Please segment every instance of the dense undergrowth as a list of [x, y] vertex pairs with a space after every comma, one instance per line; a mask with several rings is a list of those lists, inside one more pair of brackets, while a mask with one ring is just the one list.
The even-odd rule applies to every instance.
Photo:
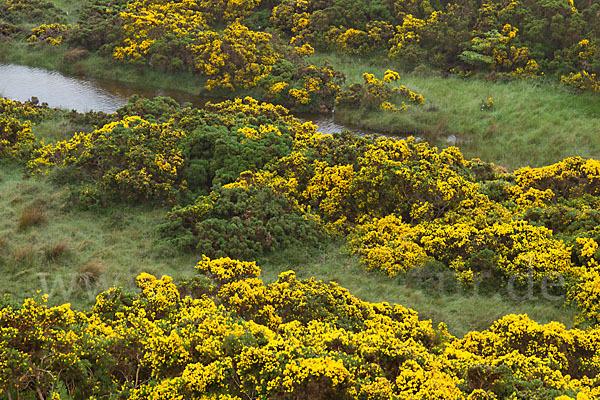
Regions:
[[[48, 307], [46, 297], [0, 300], [0, 395], [15, 398], [252, 399], [256, 398], [391, 399], [585, 399], [599, 397], [600, 254], [600, 161], [574, 156], [539, 168], [523, 167], [510, 171], [483, 160], [466, 158], [457, 147], [438, 148], [413, 138], [357, 137], [345, 132], [323, 136], [312, 123], [296, 119], [286, 110], [349, 113], [360, 119], [374, 115], [397, 122], [409, 115], [422, 117], [437, 112], [441, 94], [425, 95], [392, 68], [379, 68], [383, 59], [412, 71], [413, 82], [422, 74], [453, 75], [453, 82], [476, 75], [487, 80], [537, 86], [553, 80], [581, 90], [599, 92], [598, 2], [548, 1], [439, 2], [328, 0], [154, 2], [148, 1], [97, 0], [84, 4], [8, 0], [0, 6], [0, 40], [32, 53], [52, 54], [75, 73], [88, 60], [109, 60], [133, 71], [159, 71], [166, 76], [194, 75], [195, 90], [254, 95], [206, 105], [204, 109], [182, 107], [170, 98], [135, 99], [115, 113], [76, 113], [0, 98], [0, 157], [11, 189], [17, 189], [15, 169], [25, 177], [20, 194], [5, 192], [0, 197], [7, 206], [0, 239], [1, 261], [16, 278], [36, 273], [46, 284], [53, 274], [70, 272], [73, 278], [61, 288], [87, 310], [74, 312], [69, 304]], [[293, 271], [280, 271], [289, 252], [316, 254], [326, 249], [343, 262], [325, 272], [327, 280], [354, 282], [356, 291], [379, 279], [380, 287], [429, 289], [431, 297], [453, 294], [465, 299], [505, 297], [575, 311], [573, 330], [555, 321], [542, 326], [523, 315], [508, 315], [455, 339], [443, 323], [436, 328], [406, 307], [360, 300], [336, 283], [300, 278]], [[74, 219], [84, 216], [105, 224], [94, 231], [106, 236], [90, 242], [69, 223], [42, 230], [52, 217], [68, 215]], [[344, 69], [348, 76], [321, 55], [326, 52], [364, 57], [374, 70]], [[112, 259], [112, 273], [124, 259], [125, 284], [93, 296], [106, 280], [104, 259]], [[492, 119], [499, 100], [488, 94], [475, 99], [480, 120]], [[273, 283], [262, 282], [256, 261], [276, 267], [264, 271]], [[192, 260], [198, 261], [196, 276], [181, 271]], [[124, 255], [126, 248], [139, 241], [142, 248]], [[164, 271], [176, 276], [154, 277]]]
[[[527, 165], [542, 166], [572, 156], [597, 157], [600, 144], [592, 133], [598, 122], [598, 103], [589, 81], [584, 95], [560, 86], [561, 76], [577, 86], [597, 72], [596, 30], [592, 20], [597, 6], [594, 2], [580, 4], [558, 1], [545, 4], [530, 2], [469, 4], [417, 4], [398, 2], [331, 1], [307, 4], [291, 2], [253, 2], [238, 6], [221, 4], [222, 13], [215, 12], [207, 1], [198, 6], [170, 4], [161, 7], [120, 1], [82, 3], [78, 1], [47, 3], [43, 14], [28, 13], [35, 3], [23, 2], [2, 16], [3, 26], [0, 42], [0, 60], [61, 70], [69, 74], [115, 80], [145, 88], [173, 89], [193, 94], [250, 96], [286, 106], [294, 111], [335, 111], [335, 119], [367, 129], [404, 136], [415, 135], [443, 147], [456, 142], [468, 157], [480, 157], [511, 169]], [[400, 80], [389, 84], [390, 89], [406, 88], [424, 96], [425, 105], [417, 106], [402, 96], [386, 96], [385, 90], [365, 91], [362, 96], [351, 95], [364, 83], [366, 72], [381, 80], [388, 69], [401, 71]], [[259, 32], [270, 56], [261, 60], [261, 45], [255, 48], [248, 44]], [[537, 73], [522, 71], [524, 60], [536, 60]], [[174, 16], [153, 28], [152, 20], [166, 11]], [[252, 67], [230, 84], [233, 70], [244, 70], [246, 64]], [[134, 39], [126, 26], [145, 27]], [[123, 61], [113, 58], [116, 48], [122, 49]], [[177, 24], [188, 27], [166, 35]], [[214, 38], [221, 47], [208, 46]], [[388, 53], [394, 45], [400, 53]], [[540, 40], [548, 36], [557, 40]]]
[[[169, 256], [184, 254], [201, 259], [201, 277], [180, 279], [178, 288], [167, 278], [139, 275], [140, 298], [113, 290], [101, 296], [89, 314], [73, 313], [65, 306], [49, 309], [28, 301], [3, 307], [7, 364], [4, 391], [58, 393], [76, 398], [122, 392], [122, 396], [146, 398], [167, 392], [187, 396], [204, 392], [241, 397], [248, 391], [272, 398], [301, 396], [309, 392], [327, 397], [369, 398], [371, 389], [381, 396], [460, 398], [477, 396], [554, 398], [581, 392], [594, 396], [595, 331], [566, 330], [557, 323], [541, 326], [523, 317], [508, 316], [483, 333], [471, 332], [460, 342], [447, 335], [443, 326], [423, 340], [414, 332], [398, 336], [412, 314], [374, 316], [389, 307], [339, 298], [350, 294], [327, 283], [297, 281], [287, 272], [266, 287], [257, 277], [258, 269], [249, 261], [299, 246], [316, 246], [328, 240], [344, 240], [366, 270], [423, 281], [429, 270], [433, 276], [423, 287], [449, 276], [457, 293], [492, 296], [496, 293], [523, 299], [538, 297], [571, 303], [579, 310], [575, 323], [593, 327], [599, 320], [596, 300], [598, 243], [597, 230], [600, 165], [593, 159], [572, 158], [543, 168], [525, 168], [509, 173], [477, 159], [466, 160], [454, 146], [440, 151], [426, 143], [396, 139], [319, 134], [313, 124], [297, 121], [285, 108], [247, 98], [208, 105], [206, 109], [181, 108], [169, 98], [135, 99], [114, 114], [66, 112], [4, 99], [1, 104], [3, 125], [2, 154], [5, 162], [20, 164], [29, 179], [46, 179], [63, 188], [63, 205], [88, 212], [115, 206], [142, 203], [164, 211], [164, 217], [155, 219], [153, 251]], [[252, 354], [273, 340], [293, 336], [305, 341], [311, 328], [320, 332], [301, 353], [297, 343], [291, 359], [268, 353], [278, 364], [272, 368], [260, 363], [243, 373], [240, 349], [248, 347]], [[207, 313], [222, 321], [218, 332], [224, 332], [229, 317], [241, 327], [213, 339], [225, 353], [212, 351], [210, 360], [194, 342], [199, 337], [187, 328], [187, 313]], [[540, 338], [478, 353], [470, 340], [490, 340], [486, 335], [500, 335], [503, 324], [524, 332], [539, 331]], [[99, 367], [106, 378], [78, 373], [90, 362], [101, 366], [98, 343], [113, 343], [103, 357], [120, 357], [122, 341], [138, 343], [120, 371]], [[42, 142], [32, 134], [32, 128], [58, 116], [66, 123], [86, 128], [67, 139]], [[23, 213], [17, 230], [43, 224], [43, 203]], [[33, 353], [24, 337], [36, 337], [47, 344], [32, 345], [41, 349], [63, 343], [59, 358]], [[75, 279], [80, 288], [92, 284], [102, 273], [92, 265], [78, 271]], [[389, 353], [376, 343], [390, 343], [380, 335], [391, 335], [410, 347], [409, 353]], [[351, 341], [325, 355], [317, 349], [334, 332]], [[33, 311], [50, 324], [34, 335], [23, 316]], [[175, 347], [160, 348], [161, 357], [172, 353], [173, 360], [153, 361], [150, 342]], [[49, 265], [65, 255], [58, 245], [42, 253]], [[548, 352], [548, 334], [575, 347], [558, 346], [556, 356]], [[227, 343], [245, 336], [232, 359], [228, 362]], [[264, 333], [266, 342], [254, 342], [254, 329], [244, 334], [246, 323]], [[365, 348], [369, 342], [384, 359], [373, 358]], [[216, 314], [212, 301], [224, 306], [222, 318]], [[203, 300], [179, 300], [181, 292]], [[379, 366], [360, 373], [367, 362]], [[288, 367], [303, 372], [288, 376]], [[343, 308], [357, 302], [357, 311]], [[265, 381], [282, 379], [275, 387]], [[32, 245], [30, 257], [40, 257]], [[248, 261], [233, 261], [220, 256], [229, 256]], [[96, 386], [105, 378], [113, 384]]]
[[595, 2], [558, 0], [542, 3], [532, 1], [490, 2], [479, 3], [468, 0], [452, 2], [436, 2], [337, 0], [310, 2], [292, 0], [278, 1], [204, 1], [192, 3], [168, 2], [157, 4], [145, 1], [97, 0], [83, 5], [75, 12], [76, 24], [65, 25], [75, 17], [62, 10], [65, 4], [10, 0], [2, 7], [3, 39], [25, 39], [33, 46], [67, 46], [72, 49], [66, 61], [75, 62], [94, 52], [133, 64], [144, 64], [163, 71], [189, 71], [206, 76], [206, 89], [221, 88], [230, 89], [260, 87], [265, 99], [298, 108], [332, 107], [344, 77], [326, 64], [317, 67], [303, 60], [316, 49], [367, 57], [387, 57], [411, 68], [424, 63], [446, 72], [467, 75], [476, 72], [488, 73], [490, 79], [536, 78], [545, 75], [557, 76], [562, 82], [580, 89], [598, 91], [598, 31], [595, 20], [599, 5]]
[[[258, 277], [261, 269], [253, 262], [240, 262], [226, 258], [213, 260], [204, 257], [196, 267], [200, 275], [179, 289], [166, 275], [160, 279], [148, 274], [140, 274], [136, 280], [142, 292], [136, 296], [115, 288], [100, 294], [94, 307], [87, 313], [73, 312], [68, 305], [47, 308], [44, 298], [27, 300], [21, 307], [4, 300], [0, 309], [4, 347], [0, 384], [5, 392], [25, 396], [35, 393], [52, 398], [95, 398], [170, 399], [193, 398], [233, 399], [252, 398], [381, 399], [395, 398], [426, 399], [461, 399], [532, 398], [545, 399], [594, 398], [597, 393], [597, 331], [565, 330], [561, 324], [539, 325], [524, 316], [508, 315], [483, 332], [471, 332], [461, 340], [450, 336], [442, 323], [436, 330], [429, 321], [421, 321], [415, 312], [398, 305], [362, 302], [334, 283], [298, 279], [292, 271], [281, 274], [276, 282], [266, 285]], [[181, 297], [180, 292], [192, 293], [195, 297]]]

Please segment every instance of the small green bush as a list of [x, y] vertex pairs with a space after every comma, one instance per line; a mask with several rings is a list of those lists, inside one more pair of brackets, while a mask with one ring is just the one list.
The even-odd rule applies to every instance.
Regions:
[[241, 259], [252, 259], [268, 251], [281, 249], [293, 244], [301, 243], [311, 245], [316, 245], [321, 237], [314, 220], [301, 214], [286, 197], [277, 193], [270, 188], [253, 185], [247, 187], [238, 186], [220, 187], [207, 196], [200, 197], [195, 204], [185, 207], [176, 207], [168, 214], [169, 221], [159, 227], [163, 244], [194, 251], [213, 257], [233, 257]]

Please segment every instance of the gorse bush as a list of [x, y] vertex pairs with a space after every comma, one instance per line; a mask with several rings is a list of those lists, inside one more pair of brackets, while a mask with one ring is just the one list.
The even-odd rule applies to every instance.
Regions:
[[0, 40], [3, 41], [11, 40], [15, 37], [22, 32], [22, 28], [19, 26], [9, 23], [4, 22], [0, 22]]
[[[293, 55], [283, 60], [278, 61], [273, 67], [269, 75], [262, 78], [260, 82], [265, 91], [264, 98], [268, 101], [288, 106], [297, 111], [331, 111], [334, 107], [335, 100], [341, 91], [341, 85], [345, 82], [345, 77], [341, 72], [337, 71], [326, 62], [320, 68], [305, 61], [297, 55]], [[298, 51], [301, 51], [308, 46], [310, 54], [313, 50], [308, 44]], [[291, 58], [294, 62], [287, 61]]]
[[[193, 204], [182, 208], [175, 208], [168, 214], [169, 222], [159, 227], [166, 244], [185, 249], [192, 249], [199, 253], [215, 257], [229, 256], [250, 260], [267, 252], [281, 249], [293, 244], [315, 245], [323, 235], [319, 233], [317, 225], [313, 218], [304, 216], [287, 198], [268, 187], [261, 187], [244, 181], [214, 190], [209, 196], [201, 197]], [[250, 174], [247, 179], [253, 180]]]
[[576, 3], [559, 0], [539, 3], [535, 1], [507, 2], [458, 0], [451, 2], [427, 2], [401, 1], [371, 2], [356, 0], [339, 0], [309, 3], [295, 0], [286, 0], [273, 8], [271, 22], [277, 31], [296, 45], [306, 43], [317, 49], [363, 55], [384, 54], [409, 66], [415, 66], [425, 61], [444, 70], [463, 74], [472, 71], [489, 72], [493, 78], [533, 77], [542, 73], [561, 75], [566, 83], [584, 89], [594, 89], [593, 77], [598, 73], [597, 43], [599, 32], [594, 21], [597, 6], [596, 2]]
[[[133, 2], [98, 0], [84, 6], [77, 25], [68, 29], [64, 35], [66, 43], [78, 50], [85, 49], [111, 55], [115, 59], [136, 65], [144, 65], [170, 72], [185, 71], [203, 75], [206, 79], [205, 89], [224, 91], [251, 89], [266, 100], [287, 106], [300, 111], [331, 111], [344, 81], [344, 75], [327, 64], [316, 66], [306, 60], [315, 50], [309, 45], [288, 46], [271, 33], [265, 32], [262, 25], [252, 28], [262, 18], [256, 16], [261, 2], [205, 1], [201, 3], [175, 2], [156, 4], [144, 1]], [[37, 33], [31, 37], [31, 41], [36, 41], [41, 37], [51, 44], [62, 44], [62, 33], [48, 37]], [[37, 30], [52, 33], [49, 25], [45, 25]], [[264, 16], [260, 24], [268, 24], [268, 16]], [[260, 12], [270, 12], [268, 7]]]
[[32, 34], [28, 37], [27, 41], [31, 44], [42, 42], [52, 46], [56, 46], [61, 44], [63, 40], [65, 33], [68, 32], [71, 27], [66, 25], [60, 24], [44, 24], [36, 28], [32, 29]]
[[[387, 69], [382, 80], [377, 79], [373, 74], [367, 73], [363, 74], [364, 86], [360, 84], [354, 84], [350, 86], [348, 90], [342, 92], [336, 100], [336, 104], [347, 107], [362, 107], [368, 109], [381, 109], [387, 112], [401, 112], [409, 108], [404, 102], [399, 99], [407, 100], [417, 105], [424, 105], [424, 97], [420, 94], [411, 91], [403, 85], [398, 87], [392, 87], [391, 83], [400, 79], [399, 73]], [[401, 102], [400, 109], [389, 101], [396, 103]]]
[[425, 251], [415, 240], [415, 233], [409, 224], [403, 223], [401, 219], [392, 214], [380, 219], [367, 219], [359, 223], [349, 238], [349, 243], [354, 253], [358, 254], [369, 269], [378, 269], [391, 276], [395, 276], [412, 268], [418, 268], [423, 266], [427, 260], [427, 255]]
[[[261, 169], [270, 161], [290, 153], [293, 131], [301, 124], [283, 118], [287, 113], [287, 109], [264, 107], [254, 100], [208, 107], [213, 107], [213, 112], [188, 108], [181, 110], [173, 101], [160, 98], [151, 101], [134, 98], [130, 103], [118, 111], [111, 122], [89, 133], [77, 133], [71, 139], [46, 145], [37, 150], [27, 166], [31, 174], [47, 173], [54, 167], [74, 167], [86, 173], [93, 183], [81, 191], [81, 199], [92, 203], [108, 201], [174, 202], [183, 197], [187, 199], [201, 193], [206, 194], [211, 188], [235, 181], [240, 172], [251, 169]], [[245, 115], [241, 107], [257, 113]], [[235, 108], [235, 113], [227, 108]]]
[[133, 115], [107, 125], [89, 134], [77, 133], [71, 139], [41, 147], [27, 166], [31, 173], [48, 172], [51, 167], [72, 165], [85, 171], [96, 179], [95, 186], [86, 188], [81, 194], [90, 201], [96, 201], [96, 197], [100, 191], [110, 198], [116, 197], [127, 201], [152, 200], [160, 200], [173, 201], [185, 183], [181, 178], [179, 170], [183, 163], [181, 151], [177, 149], [177, 144], [185, 134], [167, 124], [151, 123]]
[[363, 399], [503, 399], [507, 398], [568, 399], [588, 399], [599, 395], [595, 377], [599, 371], [597, 330], [567, 330], [557, 322], [541, 326], [524, 316], [508, 315], [483, 332], [471, 332], [461, 339], [450, 337], [443, 324], [435, 330], [429, 321], [420, 320], [416, 312], [398, 305], [363, 302], [335, 283], [298, 279], [292, 271], [282, 273], [275, 283], [265, 284], [260, 278], [260, 268], [253, 262], [203, 257], [196, 268], [208, 285], [200, 298], [184, 297], [170, 277], [157, 278], [144, 272], [138, 276], [139, 294], [132, 295], [115, 288], [99, 294], [94, 306], [85, 313], [73, 311], [70, 306], [48, 307], [44, 298], [28, 299], [21, 305], [4, 298], [0, 302], [0, 325], [2, 329], [0, 361], [0, 393], [5, 396], [84, 399], [112, 396], [131, 399], [195, 397], [241, 399], [251, 396], [268, 398]]
[[0, 97], [0, 160], [5, 160], [21, 162], [26, 162], [30, 157], [33, 151], [37, 149], [40, 145], [39, 140], [33, 135], [32, 129], [35, 124], [57, 115], [60, 111], [53, 109], [49, 109], [46, 105], [38, 106], [28, 102], [23, 103]]
[[[251, 30], [235, 19], [246, 15], [256, 6], [256, 2], [230, 3], [223, 9], [223, 15], [216, 15], [221, 8], [207, 1], [205, 7], [198, 7], [196, 3], [186, 2], [169, 2], [162, 4], [140, 1], [128, 3], [125, 11], [120, 14], [123, 24], [123, 43], [115, 48], [113, 54], [115, 58], [135, 62], [146, 61], [155, 66], [169, 70], [180, 70], [184, 69], [201, 72], [208, 77], [207, 89], [219, 87], [230, 89], [255, 87], [259, 79], [269, 73], [273, 65], [280, 56], [272, 47], [270, 34]], [[222, 33], [210, 28], [216, 21], [227, 20], [227, 26]]]
[[4, 113], [0, 113], [0, 159], [19, 160], [27, 159], [29, 155], [38, 145], [37, 140], [32, 133], [30, 120], [22, 123], [18, 120]]
[[45, 0], [7, 0], [0, 3], [0, 22], [5, 22], [13, 24], [33, 24], [45, 22], [57, 23], [64, 22], [65, 18], [65, 13], [60, 9], [53, 2]]
[[39, 122], [47, 118], [49, 118], [58, 113], [58, 110], [49, 108], [43, 105], [35, 105], [30, 102], [24, 102], [24, 103], [1, 97], [0, 98], [0, 113], [18, 119], [23, 122], [29, 121], [34, 122]]
[[124, 118], [128, 116], [138, 116], [146, 120], [153, 122], [169, 122], [170, 119], [180, 111], [181, 107], [179, 103], [170, 97], [155, 97], [151, 99], [144, 98], [137, 95], [133, 95], [128, 99], [128, 103], [116, 110], [115, 114], [120, 118]]
[[417, 143], [414, 139], [398, 140], [383, 138], [350, 138], [346, 136], [317, 135], [296, 138], [297, 152], [290, 157], [281, 159], [275, 168], [288, 183], [289, 193], [301, 203], [318, 212], [325, 223], [346, 229], [356, 223], [364, 216], [383, 217], [395, 212], [405, 220], [413, 222], [433, 219], [456, 207], [476, 192], [476, 185], [470, 181], [469, 164], [455, 148], [449, 148], [439, 152], [426, 143]]
[[91, 2], [86, 3], [82, 9], [77, 23], [67, 37], [67, 42], [72, 46], [86, 49], [92, 51], [98, 51], [102, 54], [111, 55], [118, 43], [120, 43], [124, 35], [122, 27], [123, 23], [120, 13], [125, 10], [127, 4], [127, 0], [96, 0]]
[[[3, 19], [7, 38], [16, 35], [14, 27], [29, 32], [32, 24], [42, 24], [30, 35], [33, 42], [40, 41], [54, 45], [65, 43], [76, 49], [84, 48], [125, 62], [171, 72], [186, 71], [203, 75], [206, 79], [205, 89], [226, 91], [254, 89], [253, 95], [303, 111], [330, 111], [340, 90], [340, 73], [327, 66], [315, 66], [305, 60], [316, 49], [377, 58], [386, 57], [408, 68], [427, 63], [446, 72], [467, 76], [474, 72], [482, 72], [492, 79], [532, 78], [553, 74], [566, 84], [578, 89], [599, 91], [600, 55], [600, 33], [596, 26], [597, 3], [576, 3], [565, 0], [508, 2], [461, 0], [441, 2], [338, 0], [311, 2], [287, 0], [277, 2], [208, 0], [199, 2], [162, 2], [158, 4], [149, 1], [95, 0], [83, 6], [77, 25], [65, 27], [65, 16], [53, 3], [23, 1], [10, 1], [4, 6]], [[292, 64], [292, 78], [283, 78], [289, 69], [284, 63]], [[396, 111], [387, 104], [384, 110]]]

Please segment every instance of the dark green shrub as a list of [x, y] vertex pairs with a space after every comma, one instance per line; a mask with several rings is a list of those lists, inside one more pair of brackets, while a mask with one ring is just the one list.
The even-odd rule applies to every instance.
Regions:
[[303, 243], [309, 245], [315, 245], [321, 237], [314, 220], [301, 214], [292, 203], [282, 195], [275, 192], [271, 188], [252, 185], [248, 187], [239, 186], [223, 187], [214, 190], [210, 195], [200, 197], [195, 204], [185, 207], [176, 207], [168, 215], [169, 221], [159, 227], [163, 244], [171, 245], [211, 257], [233, 257], [243, 259], [251, 259], [271, 250], [281, 249], [293, 244]]
[[123, 118], [126, 116], [139, 116], [144, 119], [151, 122], [167, 122], [179, 111], [180, 107], [179, 103], [175, 100], [169, 97], [155, 97], [151, 99], [143, 98], [136, 94], [130, 97], [127, 104], [115, 111], [119, 118]]

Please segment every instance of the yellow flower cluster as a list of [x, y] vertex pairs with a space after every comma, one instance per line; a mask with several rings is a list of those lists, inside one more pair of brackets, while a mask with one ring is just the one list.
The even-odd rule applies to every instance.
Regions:
[[[271, 68], [280, 57], [271, 46], [271, 34], [252, 31], [239, 22], [239, 17], [247, 15], [258, 5], [259, 1], [242, 1], [238, 0], [220, 1], [170, 1], [158, 3], [146, 0], [128, 2], [127, 10], [121, 13], [124, 35], [123, 43], [115, 48], [113, 55], [116, 59], [162, 65], [166, 68], [179, 68], [183, 66], [208, 76], [207, 89], [220, 87], [232, 89], [256, 86], [261, 78], [269, 74]], [[215, 29], [220, 21], [227, 21], [227, 26], [221, 33]]]
[[31, 30], [32, 34], [27, 38], [27, 42], [34, 43], [39, 41], [43, 41], [47, 44], [54, 46], [61, 44], [65, 33], [72, 29], [72, 26], [62, 25], [64, 24], [43, 24], [38, 27]]
[[289, 111], [285, 107], [268, 103], [261, 102], [251, 97], [229, 99], [219, 103], [206, 102], [205, 108], [209, 111], [217, 113], [228, 119], [233, 123], [234, 119], [229, 117], [232, 115], [243, 115], [242, 121], [249, 124], [255, 124], [263, 116], [273, 120], [281, 120], [291, 124], [295, 119], [289, 115]]
[[291, 95], [295, 100], [301, 104], [308, 104], [310, 101], [310, 97], [309, 92], [305, 89], [297, 89], [293, 88], [289, 90], [290, 97]]
[[260, 275], [260, 269], [255, 262], [242, 262], [228, 258], [224, 258], [213, 260], [203, 255], [203, 258], [196, 267], [198, 271], [214, 280], [221, 285], [244, 279], [255, 278]]
[[364, 54], [369, 53], [370, 49], [366, 46], [369, 41], [369, 36], [367, 32], [351, 28], [341, 32], [336, 28], [332, 28], [329, 33], [330, 40], [338, 43], [345, 52], [351, 54]]
[[575, 73], [570, 73], [569, 76], [561, 76], [561, 82], [569, 86], [571, 86], [581, 90], [589, 90], [595, 92], [600, 92], [600, 78], [594, 73], [589, 73], [585, 70]]
[[[494, 269], [502, 271], [506, 277], [515, 276], [519, 284], [529, 278], [539, 281], [547, 277], [552, 277], [561, 274], [565, 277], [577, 278], [577, 273], [571, 261], [571, 251], [563, 242], [552, 238], [552, 232], [546, 228], [533, 226], [523, 221], [518, 221], [487, 223], [485, 227], [478, 227], [475, 221], [466, 220], [460, 223], [450, 224], [443, 220], [426, 225], [420, 225], [415, 228], [420, 242], [429, 255], [433, 256], [437, 259], [447, 261], [451, 268], [457, 268], [457, 273], [464, 273], [463, 267], [470, 275], [483, 271], [474, 271], [457, 261], [463, 258], [471, 257], [482, 251], [493, 251], [497, 258], [492, 263]], [[489, 273], [489, 269], [483, 272]]]
[[403, 85], [393, 88], [392, 83], [397, 81], [401, 78], [397, 72], [387, 69], [382, 80], [377, 79], [373, 74], [367, 73], [363, 73], [364, 86], [359, 84], [352, 85], [348, 91], [343, 91], [336, 100], [336, 104], [350, 106], [354, 105], [357, 106], [376, 107], [387, 112], [402, 112], [409, 107], [402, 101], [400, 107], [398, 107], [390, 101], [398, 102], [398, 98], [405, 98], [417, 105], [424, 105], [424, 97], [420, 94], [413, 92]]
[[492, 97], [488, 97], [488, 98], [482, 101], [481, 108], [482, 111], [487, 110], [491, 110], [494, 106], [494, 100]]
[[390, 70], [389, 69], [385, 71], [383, 81], [386, 83], [391, 83], [392, 81], [396, 81], [400, 79], [400, 76], [396, 71]]
[[24, 103], [0, 97], [0, 159], [6, 159], [21, 162], [27, 162], [31, 154], [39, 145], [38, 141], [32, 132], [33, 121], [40, 121], [51, 115], [54, 111], [44, 106], [36, 106], [28, 102]]
[[334, 27], [330, 29], [327, 35], [329, 41], [338, 45], [338, 49], [346, 53], [351, 54], [368, 55], [373, 53], [378, 50], [387, 50], [389, 40], [394, 36], [395, 27], [386, 21], [378, 20], [372, 20], [367, 23], [364, 30], [352, 28], [345, 29]]
[[418, 105], [424, 104], [424, 97], [420, 94], [415, 93], [406, 88], [404, 85], [390, 89], [389, 89], [387, 85], [400, 79], [398, 72], [387, 70], [382, 81], [381, 81], [373, 76], [375, 75], [367, 73], [363, 74], [363, 77], [368, 94], [372, 97], [385, 99], [389, 98], [395, 94], [398, 94], [414, 103]]
[[269, 88], [269, 93], [274, 96], [278, 95], [281, 91], [282, 92], [285, 88], [286, 87], [290, 85], [286, 82], [278, 82], [274, 84]]
[[396, 57], [404, 47], [411, 43], [420, 41], [421, 37], [421, 31], [427, 27], [435, 26], [438, 21], [439, 12], [433, 12], [428, 19], [421, 19], [409, 14], [405, 16], [401, 25], [396, 27], [396, 33], [390, 41], [391, 46], [389, 50], [389, 54], [390, 58]]
[[52, 115], [55, 111], [45, 106], [41, 106], [35, 105], [29, 102], [24, 103], [6, 98], [0, 96], [0, 114], [4, 114], [22, 120], [39, 121]]
[[157, 199], [174, 200], [179, 192], [185, 185], [180, 173], [183, 162], [183, 153], [176, 147], [186, 134], [167, 123], [151, 123], [135, 115], [106, 125], [88, 134], [78, 132], [70, 139], [43, 146], [35, 152], [27, 166], [31, 174], [46, 173], [55, 166], [75, 166], [99, 177], [96, 190], [86, 192], [92, 194], [99, 189], [106, 193], [112, 193], [126, 198], [150, 200]]
[[0, 113], [0, 159], [4, 159], [20, 161], [26, 160], [31, 152], [37, 145], [37, 140], [32, 133], [32, 125], [30, 121], [21, 122], [12, 117], [10, 113]]
[[514, 172], [515, 179], [518, 186], [524, 190], [531, 188], [542, 190], [542, 191], [550, 189], [553, 196], [568, 197], [577, 197], [587, 193], [594, 195], [600, 195], [600, 161], [592, 159], [584, 159], [580, 157], [571, 157], [560, 162], [546, 167], [536, 168], [524, 167]]
[[415, 241], [416, 235], [411, 226], [402, 222], [401, 218], [392, 214], [382, 218], [365, 221], [360, 221], [348, 240], [353, 252], [360, 255], [362, 261], [366, 264], [368, 269], [378, 268], [390, 276], [395, 276], [412, 268], [422, 267], [428, 258], [424, 249]]
[[380, 103], [380, 109], [387, 112], [398, 113], [400, 113], [408, 109], [408, 106], [403, 102], [399, 109], [398, 107], [397, 107], [393, 104], [387, 101]]
[[509, 24], [505, 24], [499, 33], [495, 28], [488, 32], [484, 32], [479, 36], [473, 37], [471, 47], [473, 51], [468, 50], [461, 54], [461, 58], [473, 67], [484, 65], [490, 70], [498, 74], [503, 74], [515, 78], [535, 77], [538, 74], [539, 66], [536, 61], [530, 58], [530, 53], [528, 47], [516, 47], [513, 43], [517, 38], [518, 29]]
[[195, 11], [195, 3], [191, 1], [175, 2], [163, 2], [159, 3], [143, 0], [128, 3], [126, 11], [121, 13], [121, 17], [125, 36], [123, 46], [116, 47], [113, 54], [116, 59], [124, 59], [139, 60], [147, 55], [152, 44], [158, 40], [166, 34], [171, 34], [182, 37], [193, 34], [207, 27], [205, 17], [201, 12]]
[[311, 56], [314, 52], [314, 48], [308, 44], [305, 44], [299, 47], [295, 47], [295, 49], [296, 53], [302, 56]]
[[197, 36], [196, 41], [188, 46], [194, 59], [195, 69], [203, 73], [209, 77], [207, 85], [208, 90], [218, 87], [233, 89], [238, 88], [248, 88], [258, 85], [259, 80], [270, 73], [272, 67], [281, 56], [275, 52], [270, 43], [271, 35], [267, 33], [252, 31], [237, 21], [228, 26], [222, 34], [210, 31], [203, 32]]
[[420, 94], [411, 91], [403, 85], [396, 89], [403, 97], [407, 98], [412, 102], [418, 105], [420, 105], [424, 104], [424, 97]]

